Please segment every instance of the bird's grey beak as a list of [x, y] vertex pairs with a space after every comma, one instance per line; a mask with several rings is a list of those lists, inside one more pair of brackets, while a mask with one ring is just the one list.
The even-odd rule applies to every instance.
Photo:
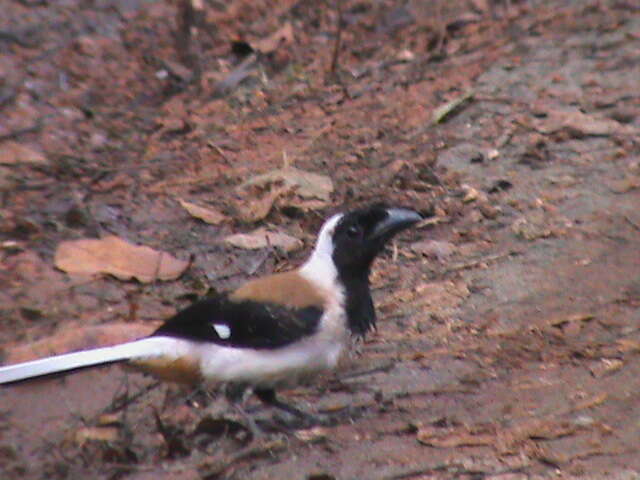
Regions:
[[396, 208], [386, 208], [387, 218], [378, 223], [372, 233], [372, 238], [388, 239], [397, 233], [409, 227], [422, 220], [423, 218], [420, 214], [410, 209]]

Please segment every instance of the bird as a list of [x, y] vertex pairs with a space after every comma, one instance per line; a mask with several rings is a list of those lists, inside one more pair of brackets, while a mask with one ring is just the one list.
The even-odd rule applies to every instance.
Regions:
[[279, 399], [275, 391], [305, 383], [320, 373], [334, 370], [354, 337], [363, 337], [376, 326], [376, 314], [370, 290], [369, 274], [375, 258], [395, 235], [422, 220], [422, 215], [411, 209], [378, 203], [333, 215], [323, 223], [310, 256], [299, 268], [250, 280], [233, 291], [199, 300], [174, 315], [147, 337], [113, 346], [91, 349], [0, 367], [0, 385], [11, 385], [33, 379], [121, 362], [165, 381], [207, 386], [223, 384], [230, 403], [237, 404], [248, 390], [264, 403], [311, 423], [317, 421], [313, 416]]

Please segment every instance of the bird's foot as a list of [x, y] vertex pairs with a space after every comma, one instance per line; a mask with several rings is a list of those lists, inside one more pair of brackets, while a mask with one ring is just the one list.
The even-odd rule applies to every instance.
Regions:
[[280, 429], [291, 430], [303, 430], [320, 426], [335, 426], [337, 423], [332, 416], [323, 414], [313, 414], [301, 411], [295, 414], [283, 411], [281, 412], [276, 412], [273, 417], [275, 423]]

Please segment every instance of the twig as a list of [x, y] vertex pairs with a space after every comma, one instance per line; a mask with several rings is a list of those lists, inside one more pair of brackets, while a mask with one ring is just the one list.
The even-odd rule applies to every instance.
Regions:
[[522, 251], [509, 251], [507, 252], [491, 255], [486, 256], [472, 261], [456, 264], [446, 269], [445, 269], [443, 273], [448, 273], [460, 270], [464, 270], [476, 267], [484, 263], [488, 263], [508, 257], [522, 254]]
[[253, 276], [269, 257], [271, 249], [274, 248], [269, 245], [269, 248], [265, 249], [263, 254], [255, 261], [245, 269], [245, 273], [249, 276]]
[[405, 467], [397, 468], [395, 472], [382, 475], [377, 480], [399, 480], [422, 476], [430, 472], [446, 470], [449, 466], [446, 462], [441, 461], [433, 463], [418, 465], [410, 467]]
[[266, 442], [253, 446], [249, 446], [207, 467], [206, 471], [201, 472], [201, 477], [205, 479], [217, 479], [236, 463], [250, 459], [273, 454], [286, 448], [286, 443], [280, 439]]
[[128, 307], [127, 322], [137, 322], [137, 315], [139, 308], [139, 304], [137, 300], [140, 293], [141, 288], [137, 287], [135, 291], [134, 290], [128, 291], [125, 290], [125, 297], [128, 303]]
[[206, 145], [213, 149], [226, 161], [227, 165], [231, 165], [232, 161], [228, 158], [220, 146], [219, 146], [215, 143], [211, 141], [209, 141]]
[[393, 472], [377, 477], [377, 480], [399, 480], [417, 477], [422, 477], [429, 472], [444, 471], [454, 474], [456, 479], [463, 475], [466, 476], [470, 475], [474, 478], [478, 476], [483, 478], [488, 475], [495, 476], [513, 473], [519, 473], [523, 471], [523, 467], [510, 467], [495, 469], [490, 468], [483, 465], [471, 466], [466, 465], [462, 462], [441, 461], [441, 462], [428, 463], [415, 465], [411, 467], [402, 467]]
[[121, 397], [121, 399], [116, 398], [112, 402], [110, 406], [105, 409], [105, 413], [114, 413], [125, 408], [136, 401], [141, 397], [145, 395], [156, 388], [161, 385], [161, 381], [157, 381], [140, 390], [139, 392], [132, 396]]
[[432, 115], [432, 124], [439, 124], [445, 122], [449, 117], [458, 112], [463, 106], [468, 104], [474, 98], [474, 92], [471, 90], [466, 92], [461, 96], [454, 99], [435, 109]]
[[194, 71], [197, 77], [200, 70], [199, 57], [194, 51], [194, 47], [192, 39], [197, 36], [199, 27], [201, 27], [204, 14], [204, 6], [202, 0], [181, 0], [178, 4], [176, 22], [178, 26], [175, 36], [175, 42], [176, 50], [182, 61], [185, 65]]
[[338, 379], [341, 381], [344, 380], [381, 372], [387, 372], [395, 366], [396, 362], [393, 360], [374, 367], [362, 370], [356, 370], [340, 375]]
[[156, 428], [162, 437], [165, 443], [167, 451], [167, 457], [172, 458], [187, 456], [190, 452], [179, 437], [179, 432], [174, 428], [165, 425], [156, 409], [153, 410]]
[[435, 216], [433, 217], [427, 218], [418, 223], [414, 228], [419, 229], [429, 226], [447, 223], [452, 223], [452, 217], [443, 217]]
[[330, 71], [331, 76], [335, 75], [338, 64], [339, 59], [339, 55], [341, 47], [342, 27], [343, 23], [342, 0], [336, 0], [336, 7], [338, 15], [336, 35], [332, 57], [332, 60], [329, 73]]
[[630, 218], [626, 215], [625, 214], [624, 218], [633, 228], [639, 231], [640, 231], [640, 225], [635, 222]]

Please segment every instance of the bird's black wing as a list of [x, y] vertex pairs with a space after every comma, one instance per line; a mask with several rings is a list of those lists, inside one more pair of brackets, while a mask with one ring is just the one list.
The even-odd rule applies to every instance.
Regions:
[[179, 312], [156, 330], [153, 335], [168, 336], [187, 339], [198, 342], [211, 342], [219, 345], [239, 348], [272, 349], [285, 346], [314, 333], [317, 329], [323, 312], [320, 308], [313, 306], [294, 309], [272, 303], [264, 303], [245, 300], [241, 301], [233, 301], [224, 296], [219, 296], [199, 301]]

